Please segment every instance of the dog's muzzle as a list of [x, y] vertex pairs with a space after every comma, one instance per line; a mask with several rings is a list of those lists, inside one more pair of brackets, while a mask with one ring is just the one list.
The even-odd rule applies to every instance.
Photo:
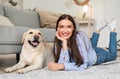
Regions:
[[34, 36], [34, 40], [32, 41], [28, 40], [28, 43], [34, 47], [37, 47], [38, 46], [40, 42], [39, 41], [39, 37], [38, 36]]

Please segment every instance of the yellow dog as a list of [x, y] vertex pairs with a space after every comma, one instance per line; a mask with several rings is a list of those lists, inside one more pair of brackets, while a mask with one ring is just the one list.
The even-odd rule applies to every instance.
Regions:
[[22, 50], [20, 54], [20, 61], [15, 65], [11, 67], [5, 69], [5, 72], [11, 72], [16, 71], [18, 73], [26, 73], [26, 72], [34, 70], [43, 68], [48, 62], [54, 61], [54, 59], [52, 51], [53, 50], [52, 48], [53, 46], [51, 44], [43, 42], [43, 38], [42, 34], [39, 30], [33, 29], [31, 29], [29, 30], [23, 34], [23, 38], [22, 39], [23, 45]]

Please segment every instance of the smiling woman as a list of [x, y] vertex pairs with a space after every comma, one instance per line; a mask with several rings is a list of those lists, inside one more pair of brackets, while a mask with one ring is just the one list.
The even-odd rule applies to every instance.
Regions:
[[80, 6], [85, 6], [83, 5], [88, 4], [89, 0], [74, 0], [75, 3]]

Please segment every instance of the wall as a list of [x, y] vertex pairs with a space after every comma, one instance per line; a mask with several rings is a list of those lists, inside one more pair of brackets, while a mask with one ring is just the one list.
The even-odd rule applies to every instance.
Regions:
[[35, 7], [45, 10], [54, 12], [65, 13], [72, 14], [70, 15], [76, 16], [80, 11], [81, 10], [80, 7], [75, 4], [74, 4], [73, 0], [51, 0], [49, 3], [49, 0], [36, 0]]
[[35, 0], [23, 0], [23, 9], [34, 9], [35, 4]]

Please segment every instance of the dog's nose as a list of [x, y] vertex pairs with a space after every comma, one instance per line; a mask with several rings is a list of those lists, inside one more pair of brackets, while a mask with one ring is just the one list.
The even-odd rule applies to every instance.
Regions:
[[36, 35], [35, 34], [34, 39], [39, 39], [39, 37], [40, 36]]

